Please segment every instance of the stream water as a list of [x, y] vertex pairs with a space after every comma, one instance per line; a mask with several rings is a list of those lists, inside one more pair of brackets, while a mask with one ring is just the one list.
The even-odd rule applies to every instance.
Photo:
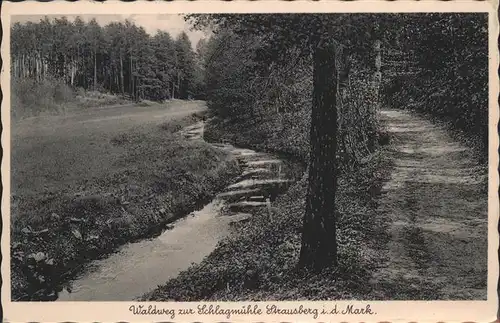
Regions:
[[[255, 208], [268, 208], [277, 196], [285, 191], [293, 180], [288, 168], [284, 162], [268, 154], [246, 149], [237, 148], [228, 144], [213, 144], [216, 148], [226, 150], [236, 158], [240, 164], [242, 172], [239, 178], [200, 210], [193, 212], [171, 224], [170, 229], [165, 231], [158, 237], [124, 245], [120, 250], [106, 258], [92, 262], [81, 275], [71, 282], [58, 296], [58, 301], [125, 301], [134, 300], [174, 277], [194, 263], [199, 263], [214, 250], [218, 242], [231, 232], [231, 223], [248, 219]], [[203, 140], [203, 121], [183, 129], [180, 134], [191, 140]]]

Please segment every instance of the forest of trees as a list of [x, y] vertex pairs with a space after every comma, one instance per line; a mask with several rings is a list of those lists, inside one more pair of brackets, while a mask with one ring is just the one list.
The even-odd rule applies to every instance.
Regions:
[[205, 41], [201, 40], [197, 45], [197, 52], [193, 51], [190, 40], [184, 31], [174, 39], [167, 32], [159, 31], [152, 37], [144, 29], [129, 21], [121, 22], [113, 22], [103, 27], [94, 19], [86, 22], [78, 16], [72, 22], [65, 17], [50, 19], [46, 17], [37, 23], [29, 22], [23, 24], [17, 23], [12, 26], [11, 37], [12, 76], [14, 81], [21, 78], [40, 80], [51, 78], [62, 80], [73, 88], [79, 87], [89, 90], [103, 91], [121, 95], [136, 100], [145, 99], [154, 100], [198, 98], [203, 96], [203, 86], [202, 65], [199, 53], [203, 52]]

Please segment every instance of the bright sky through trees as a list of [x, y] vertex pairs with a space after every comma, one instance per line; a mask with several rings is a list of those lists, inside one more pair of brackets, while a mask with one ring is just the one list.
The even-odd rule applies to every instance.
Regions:
[[[73, 21], [78, 16], [87, 22], [94, 18], [102, 27], [112, 22], [123, 22], [127, 19], [134, 21], [137, 26], [144, 28], [147, 33], [154, 35], [158, 30], [165, 31], [175, 37], [183, 31], [188, 35], [193, 47], [194, 48], [200, 39], [205, 37], [204, 32], [197, 30], [191, 30], [189, 23], [185, 22], [182, 15], [172, 14], [144, 15], [67, 15], [68, 20]], [[11, 17], [11, 23], [13, 24], [17, 22], [38, 22], [45, 17], [43, 15], [20, 15]], [[61, 15], [50, 15], [49, 18], [61, 17]]]

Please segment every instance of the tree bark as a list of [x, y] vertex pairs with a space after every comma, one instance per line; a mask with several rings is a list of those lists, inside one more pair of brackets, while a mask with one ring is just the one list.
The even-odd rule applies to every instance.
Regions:
[[123, 65], [123, 58], [121, 54], [120, 57], [120, 84], [122, 97], [124, 94], [124, 82]]
[[94, 48], [94, 63], [93, 84], [93, 88], [94, 92], [96, 90], [97, 80], [97, 66], [96, 55], [96, 51]]
[[180, 85], [180, 73], [178, 69], [177, 71], [177, 86], [178, 96], [181, 100], [183, 97], [181, 96], [183, 96]]
[[131, 54], [130, 56], [130, 63], [129, 80], [129, 91], [130, 95], [133, 99], [134, 96], [133, 83], [133, 58]]
[[75, 67], [76, 63], [74, 56], [72, 56], [70, 66], [70, 82], [71, 86], [74, 86], [75, 71]]
[[313, 95], [310, 140], [311, 144], [308, 186], [302, 236], [302, 243], [299, 262], [300, 267], [309, 269], [317, 272], [327, 267], [337, 265], [337, 251], [335, 213], [335, 196], [337, 185], [337, 173], [336, 156], [337, 144], [336, 140], [337, 126], [337, 109], [336, 105], [337, 77], [335, 62], [335, 52], [332, 45], [316, 48], [313, 59]]

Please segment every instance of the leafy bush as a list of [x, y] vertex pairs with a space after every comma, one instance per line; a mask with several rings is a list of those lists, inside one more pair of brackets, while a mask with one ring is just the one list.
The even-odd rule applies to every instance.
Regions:
[[103, 92], [93, 91], [87, 91], [82, 88], [78, 88], [76, 97], [77, 101], [77, 108], [90, 108], [106, 106], [115, 105], [120, 104], [131, 103], [131, 101], [119, 96]]
[[[214, 118], [206, 127], [206, 140], [229, 140], [241, 146], [250, 146], [258, 149], [282, 153], [307, 163], [309, 156], [309, 143], [312, 85], [312, 60], [304, 56], [298, 48], [289, 48], [285, 54], [289, 59], [273, 63], [259, 59], [259, 54], [267, 45], [257, 36], [240, 36], [228, 31], [224, 31], [211, 39], [208, 46], [210, 60], [207, 62], [206, 75], [208, 105]], [[374, 89], [370, 81], [371, 75], [357, 74], [351, 77], [351, 82], [339, 91], [337, 106], [340, 127], [338, 137], [340, 166], [351, 172], [361, 161], [376, 149], [379, 126], [377, 122]]]
[[87, 91], [82, 88], [74, 90], [62, 81], [53, 78], [38, 80], [31, 78], [12, 78], [11, 105], [11, 113], [13, 120], [18, 120], [29, 117], [44, 115], [59, 115], [74, 109], [89, 108], [131, 103], [131, 101], [116, 95], [94, 91]]

